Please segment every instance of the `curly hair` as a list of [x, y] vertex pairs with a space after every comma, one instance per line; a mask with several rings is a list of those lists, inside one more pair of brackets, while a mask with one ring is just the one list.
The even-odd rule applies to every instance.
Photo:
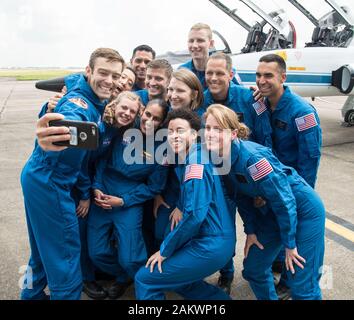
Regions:
[[142, 103], [140, 97], [136, 94], [132, 92], [128, 91], [123, 91], [118, 95], [116, 99], [115, 99], [106, 106], [103, 115], [103, 121], [112, 126], [116, 126], [117, 122], [115, 116], [115, 110], [117, 105], [125, 98], [129, 99], [129, 100], [138, 102], [139, 106], [139, 111], [142, 107]]

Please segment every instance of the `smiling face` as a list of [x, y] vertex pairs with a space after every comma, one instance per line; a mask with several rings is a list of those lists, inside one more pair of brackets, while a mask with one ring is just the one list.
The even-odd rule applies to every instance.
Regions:
[[153, 55], [151, 52], [138, 50], [134, 55], [134, 56], [131, 60], [131, 64], [137, 75], [137, 79], [142, 82], [144, 82], [146, 77], [147, 66], [149, 62], [153, 60]]
[[148, 135], [146, 136], [153, 135], [153, 134], [162, 123], [163, 121], [163, 114], [164, 112], [161, 106], [157, 104], [149, 104], [143, 111], [141, 116], [140, 123], [140, 128], [143, 134]]
[[177, 154], [182, 153], [187, 153], [190, 147], [195, 141], [197, 137], [197, 133], [191, 127], [188, 121], [184, 119], [177, 118], [170, 121], [168, 125], [168, 142], [173, 152]]
[[205, 76], [206, 74], [206, 81], [208, 88], [215, 100], [222, 100], [226, 99], [231, 80], [233, 76], [232, 70], [228, 71], [226, 61], [222, 59], [209, 59], [207, 63], [206, 71]]
[[165, 95], [169, 83], [169, 79], [164, 69], [160, 68], [148, 68], [147, 70], [145, 84], [146, 82], [146, 88], [147, 88], [150, 99], [161, 98]]
[[209, 53], [209, 49], [214, 45], [213, 41], [210, 37], [208, 31], [205, 29], [193, 29], [189, 32], [188, 39], [188, 49], [191, 55], [193, 60], [198, 59], [202, 60], [206, 60], [208, 57]]
[[123, 63], [115, 61], [109, 62], [106, 58], [100, 57], [95, 60], [93, 69], [87, 65], [86, 69], [86, 73], [88, 80], [88, 82], [93, 91], [98, 97], [102, 101], [110, 98], [113, 90], [117, 85], [122, 73]]
[[230, 129], [226, 129], [221, 126], [220, 125], [215, 117], [211, 114], [209, 114], [206, 119], [204, 135], [205, 139], [206, 146], [208, 150], [222, 155], [224, 150], [230, 148], [233, 135], [234, 135]]
[[115, 106], [115, 117], [117, 125], [117, 127], [123, 127], [129, 125], [134, 121], [140, 110], [140, 103], [136, 100], [132, 100], [128, 98], [122, 98], [120, 102]]
[[183, 108], [190, 108], [191, 106], [192, 101], [196, 98], [197, 92], [193, 90], [187, 85], [183, 82], [173, 77], [172, 77], [167, 90], [168, 94], [168, 98], [171, 105], [172, 109]]
[[260, 62], [257, 68], [256, 75], [256, 83], [260, 91], [264, 97], [276, 97], [283, 89], [283, 85], [286, 79], [286, 72], [281, 72], [279, 67], [276, 62]]
[[113, 89], [112, 94], [112, 99], [116, 98], [119, 94], [120, 93], [124, 91], [131, 91], [134, 85], [135, 81], [135, 75], [130, 69], [126, 68], [123, 71], [121, 76], [118, 82], [116, 87]]

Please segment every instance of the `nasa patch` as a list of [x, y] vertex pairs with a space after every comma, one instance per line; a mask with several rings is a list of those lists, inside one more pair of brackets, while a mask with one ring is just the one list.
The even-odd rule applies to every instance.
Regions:
[[70, 98], [69, 101], [82, 108], [87, 109], [88, 109], [88, 104], [81, 98]]
[[122, 141], [122, 144], [127, 146], [128, 145], [132, 143], [132, 137], [128, 136], [129, 137], [124, 137]]

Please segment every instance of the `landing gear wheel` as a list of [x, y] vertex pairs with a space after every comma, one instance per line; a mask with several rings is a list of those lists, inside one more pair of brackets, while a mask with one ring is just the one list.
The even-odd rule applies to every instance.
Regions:
[[344, 120], [344, 121], [348, 123], [349, 125], [354, 126], [354, 109], [350, 110], [348, 110], [345, 115]]

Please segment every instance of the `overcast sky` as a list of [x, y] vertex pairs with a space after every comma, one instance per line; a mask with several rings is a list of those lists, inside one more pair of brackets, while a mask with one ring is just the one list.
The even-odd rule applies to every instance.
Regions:
[[[0, 67], [71, 67], [82, 67], [86, 66], [90, 53], [96, 48], [102, 46], [115, 48], [128, 60], [134, 47], [140, 44], [149, 44], [160, 54], [170, 51], [185, 50], [187, 43], [187, 34], [192, 24], [199, 22], [205, 22], [222, 34], [229, 43], [233, 52], [239, 52], [244, 45], [248, 33], [229, 17], [207, 0], [49, 0], [0, 0]], [[262, 4], [262, 9], [268, 11], [281, 5], [286, 11], [297, 30], [300, 46], [310, 40], [313, 28], [312, 24], [286, 0], [259, 0], [255, 1]], [[238, 7], [238, 13], [251, 25], [257, 17], [238, 0], [224, 0], [223, 2], [233, 9]], [[328, 7], [323, 0], [301, 1], [312, 8], [318, 17], [328, 11]], [[353, 13], [353, 0], [341, 0], [336, 2], [349, 4]]]

